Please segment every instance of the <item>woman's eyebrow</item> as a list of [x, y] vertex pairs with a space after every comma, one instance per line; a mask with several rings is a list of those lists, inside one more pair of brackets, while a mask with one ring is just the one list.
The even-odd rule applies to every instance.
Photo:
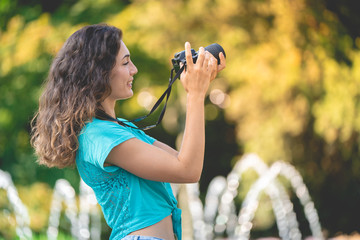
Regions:
[[123, 58], [123, 59], [127, 57], [130, 57], [130, 54], [126, 54]]

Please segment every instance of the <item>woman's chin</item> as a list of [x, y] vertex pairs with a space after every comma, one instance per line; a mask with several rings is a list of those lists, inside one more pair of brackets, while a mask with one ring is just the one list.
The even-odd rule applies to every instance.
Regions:
[[120, 99], [119, 97], [119, 100], [123, 100], [131, 98], [133, 95], [133, 91], [130, 91], [129, 93], [124, 96], [123, 95]]

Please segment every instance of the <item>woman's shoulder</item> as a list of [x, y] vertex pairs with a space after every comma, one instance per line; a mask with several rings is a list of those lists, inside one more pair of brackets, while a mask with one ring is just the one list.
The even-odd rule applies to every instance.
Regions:
[[134, 133], [130, 131], [126, 128], [116, 123], [109, 121], [97, 119], [92, 119], [92, 121], [88, 122], [81, 131], [78, 137], [79, 142], [80, 146], [85, 145], [98, 146], [96, 147], [102, 146], [106, 147], [113, 146], [129, 139], [135, 137]]
[[105, 133], [105, 134], [110, 133], [115, 133], [119, 131], [121, 132], [126, 131], [126, 128], [125, 128], [114, 122], [109, 121], [105, 120], [101, 120], [96, 118], [93, 118], [92, 120], [85, 124], [85, 125], [82, 130], [81, 129], [80, 135], [89, 135], [97, 134], [101, 135]]

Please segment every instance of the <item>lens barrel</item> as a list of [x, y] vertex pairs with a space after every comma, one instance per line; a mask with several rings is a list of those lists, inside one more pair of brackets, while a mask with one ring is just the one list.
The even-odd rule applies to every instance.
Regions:
[[[218, 43], [214, 43], [204, 48], [205, 50], [209, 52], [217, 59], [218, 63], [219, 64], [220, 64], [220, 60], [219, 55], [221, 51], [224, 55], [225, 58], [226, 56], [225, 52], [221, 45], [217, 44]], [[180, 63], [181, 63], [185, 64], [186, 62], [185, 50], [175, 54], [173, 60], [172, 58], [172, 63], [175, 70], [176, 73], [180, 68]], [[198, 50], [196, 53], [194, 49], [191, 49], [191, 51], [194, 64], [195, 63], [197, 59], [198, 55]]]
[[219, 55], [221, 51], [224, 55], [226, 57], [225, 51], [224, 50], [221, 45], [217, 44], [218, 43], [214, 43], [210, 45], [206, 47], [205, 46], [205, 50], [209, 52], [218, 60], [218, 64], [220, 64], [220, 60]]

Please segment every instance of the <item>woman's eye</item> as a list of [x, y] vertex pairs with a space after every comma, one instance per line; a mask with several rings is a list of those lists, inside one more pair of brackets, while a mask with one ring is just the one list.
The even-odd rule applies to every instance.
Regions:
[[127, 62], [122, 65], [128, 65], [130, 63], [128, 62]]

